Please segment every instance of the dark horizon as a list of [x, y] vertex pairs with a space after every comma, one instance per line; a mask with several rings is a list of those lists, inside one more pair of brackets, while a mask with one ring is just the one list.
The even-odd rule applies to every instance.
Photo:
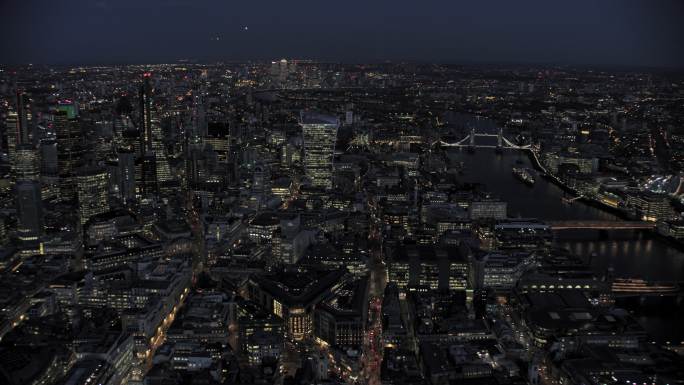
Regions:
[[485, 69], [505, 68], [510, 69], [553, 69], [578, 71], [623, 72], [638, 72], [663, 73], [671, 75], [684, 74], [684, 66], [658, 66], [607, 64], [570, 64], [547, 62], [527, 62], [523, 61], [515, 62], [475, 62], [426, 61], [410, 60], [382, 60], [365, 62], [359, 61], [350, 61], [318, 60], [314, 58], [284, 57], [276, 57], [272, 58], [265, 58], [236, 60], [208, 58], [182, 58], [175, 60], [116, 62], [103, 61], [62, 63], [18, 63], [8, 64], [0, 62], [0, 67], [7, 69], [14, 69], [30, 67], [60, 68], [83, 67], [115, 67], [173, 65], [212, 65], [265, 64], [282, 59], [300, 62], [309, 62], [315, 64], [355, 66], [408, 65], [425, 66], [434, 65], [450, 67], [460, 67], [466, 69], [480, 68]]
[[8, 22], [0, 26], [3, 51], [9, 53], [1, 60], [6, 65], [29, 64], [59, 65], [92, 64], [170, 63], [183, 59], [203, 61], [231, 61], [274, 60], [281, 57], [345, 63], [416, 62], [476, 65], [499, 63], [596, 67], [683, 69], [684, 62], [684, 26], [679, 21], [684, 14], [684, 3], [676, 1], [654, 3], [640, 0], [592, 2], [583, 0], [569, 4], [536, 1], [510, 2], [494, 0], [478, 4], [464, 4], [433, 2], [418, 5], [407, 2], [372, 4], [346, 2], [343, 7], [335, 8], [305, 1], [296, 7], [278, 3], [258, 4], [232, 4], [214, 1], [151, 0], [141, 4], [130, 1], [97, 1], [71, 0], [55, 3], [39, 0], [22, 2], [5, 2], [0, 7]]

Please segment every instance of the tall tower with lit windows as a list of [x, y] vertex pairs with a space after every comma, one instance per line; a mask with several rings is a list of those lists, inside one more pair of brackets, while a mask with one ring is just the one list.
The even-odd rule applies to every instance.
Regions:
[[328, 189], [332, 189], [332, 168], [334, 149], [337, 138], [337, 133], [340, 122], [338, 118], [308, 111], [302, 111], [300, 114], [300, 122], [303, 132], [304, 156], [304, 162], [305, 174], [313, 186]]

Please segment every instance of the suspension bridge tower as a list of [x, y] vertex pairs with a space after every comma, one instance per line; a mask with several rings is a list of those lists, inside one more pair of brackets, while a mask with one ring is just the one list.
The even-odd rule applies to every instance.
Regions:
[[496, 151], [497, 153], [501, 153], [503, 148], [503, 130], [501, 127], [498, 129], [497, 140], [497, 144]]
[[475, 139], [476, 137], [475, 128], [471, 128], [470, 134], [469, 137], [469, 145], [468, 149], [470, 152], [474, 152], [475, 148]]

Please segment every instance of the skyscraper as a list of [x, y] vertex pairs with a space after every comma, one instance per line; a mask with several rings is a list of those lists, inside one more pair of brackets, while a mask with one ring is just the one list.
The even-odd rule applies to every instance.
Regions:
[[41, 234], [43, 229], [43, 219], [41, 193], [40, 183], [36, 180], [21, 180], [16, 183], [16, 190], [18, 218], [18, 223], [17, 230], [19, 239], [23, 242], [36, 242]]
[[17, 90], [16, 97], [16, 102], [14, 111], [10, 110], [6, 119], [6, 127], [8, 155], [13, 176], [16, 178], [15, 172], [16, 164], [16, 151], [17, 147], [23, 144], [29, 144], [30, 140], [28, 123], [29, 119], [28, 111], [25, 105], [25, 95], [22, 90]]
[[97, 167], [88, 166], [79, 169], [76, 176], [78, 197], [79, 217], [79, 221], [81, 225], [85, 223], [90, 218], [95, 215], [105, 212], [109, 210], [108, 191], [108, 174], [105, 169]]
[[152, 106], [152, 98], [151, 73], [148, 72], [143, 75], [143, 81], [140, 87], [139, 95], [140, 111], [139, 131], [140, 141], [139, 164], [141, 165], [140, 174], [140, 185], [142, 194], [157, 194], [160, 182], [168, 182], [171, 178], [169, 164], [165, 154], [161, 140], [162, 133], [159, 119], [158, 119]]
[[16, 94], [16, 113], [10, 113], [8, 117], [8, 145], [12, 174], [16, 182], [16, 203], [18, 218], [17, 235], [22, 242], [35, 245], [43, 231], [43, 221], [39, 155], [36, 148], [31, 142], [29, 132], [29, 113], [25, 103], [25, 94], [19, 89]]
[[18, 90], [16, 96], [17, 115], [18, 115], [16, 135], [18, 143], [29, 143], [29, 128], [28, 123], [29, 117], [28, 111], [25, 104], [25, 95], [22, 90]]
[[130, 149], [118, 149], [118, 160], [117, 164], [118, 170], [117, 174], [119, 179], [117, 181], [120, 198], [125, 205], [131, 204], [135, 199], [136, 192], [135, 189], [135, 153]]
[[42, 233], [43, 229], [42, 195], [41, 190], [39, 156], [35, 147], [30, 144], [19, 144], [16, 148], [14, 160], [15, 161], [16, 193], [18, 221], [18, 235], [20, 240], [30, 243], [37, 242], [38, 238]]
[[59, 173], [58, 162], [58, 151], [57, 142], [52, 139], [44, 139], [39, 142], [40, 162], [40, 180], [41, 184], [42, 198], [48, 200], [54, 200], [59, 199], [60, 195]]
[[300, 114], [300, 122], [303, 132], [304, 154], [304, 163], [305, 173], [313, 186], [328, 189], [332, 188], [332, 164], [334, 149], [337, 137], [337, 131], [340, 123], [338, 118], [308, 111], [302, 111]]
[[56, 177], [59, 175], [58, 160], [58, 153], [57, 142], [54, 140], [42, 140], [40, 144], [40, 148], [41, 176], [46, 176]]
[[14, 167], [15, 176], [17, 181], [24, 180], [38, 181], [40, 178], [40, 161], [37, 149], [32, 144], [19, 144], [15, 150]]
[[14, 166], [14, 161], [17, 144], [17, 137], [16, 132], [19, 125], [18, 120], [19, 120], [18, 115], [15, 111], [10, 110], [7, 116], [5, 121], [6, 131], [6, 139], [9, 163], [12, 170]]
[[141, 193], [144, 195], [150, 195], [158, 193], [157, 167], [157, 161], [155, 153], [151, 151], [147, 151], [141, 159]]
[[162, 140], [161, 123], [159, 119], [156, 117], [152, 119], [152, 146], [156, 164], [155, 167], [156, 181], [160, 186], [168, 182], [172, 179], [171, 171], [168, 159], [166, 155], [166, 151], [164, 148]]
[[68, 118], [68, 112], [60, 110], [55, 112], [53, 123], [57, 141], [58, 163], [58, 167], [60, 183], [60, 193], [62, 200], [70, 201], [76, 198], [74, 175], [75, 170], [83, 155], [82, 137], [80, 127], [78, 120]]
[[145, 152], [152, 149], [152, 89], [150, 81], [151, 77], [151, 73], [148, 72], [143, 75], [143, 81], [140, 87], [139, 95], [140, 111], [139, 133], [141, 144], [141, 155], [144, 155]]

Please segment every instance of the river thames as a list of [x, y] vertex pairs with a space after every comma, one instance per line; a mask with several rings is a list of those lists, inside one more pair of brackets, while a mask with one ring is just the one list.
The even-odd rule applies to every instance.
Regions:
[[[457, 162], [462, 162], [464, 167], [460, 181], [484, 184], [485, 190], [508, 202], [508, 213], [510, 217], [531, 218], [546, 220], [561, 220], [580, 219], [609, 220], [618, 219], [614, 214], [578, 201], [568, 203], [562, 199], [567, 196], [561, 188], [540, 176], [536, 176], [536, 183], [532, 186], [526, 185], [512, 175], [512, 167], [534, 167], [525, 152], [516, 150], [504, 150], [502, 154], [498, 154], [492, 149], [477, 149], [473, 154], [465, 150], [454, 149], [448, 151], [449, 158]], [[684, 253], [658, 238], [639, 231], [631, 231], [610, 233], [608, 237], [598, 238], [596, 231], [573, 231], [556, 233], [556, 245], [565, 248], [578, 255], [587, 257], [592, 255], [591, 266], [598, 277], [603, 276], [611, 266], [616, 277], [637, 277], [649, 280], [684, 280]], [[676, 312], [670, 311], [666, 314], [649, 314], [637, 308], [633, 310], [636, 317], [657, 342], [681, 343], [684, 339], [684, 332], [677, 322], [677, 315], [681, 315], [681, 308]]]

